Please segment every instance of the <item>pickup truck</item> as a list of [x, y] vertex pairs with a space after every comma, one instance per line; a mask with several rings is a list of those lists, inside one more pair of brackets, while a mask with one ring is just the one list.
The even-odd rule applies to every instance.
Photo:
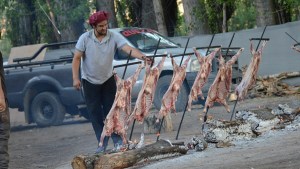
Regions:
[[[66, 114], [75, 115], [80, 115], [88, 119], [88, 114], [85, 105], [84, 98], [82, 92], [74, 89], [72, 85], [72, 60], [74, 48], [76, 41], [64, 42], [59, 43], [45, 44], [30, 57], [22, 57], [14, 59], [12, 63], [4, 66], [8, 98], [10, 108], [15, 108], [25, 113], [25, 119], [27, 123], [35, 123], [39, 126], [45, 126], [58, 125], [62, 124]], [[185, 49], [153, 30], [142, 28], [118, 28], [110, 30], [121, 34], [127, 40], [128, 44], [139, 49], [147, 56], [154, 56], [154, 53], [161, 54], [169, 53], [180, 56], [186, 51], [185, 54], [192, 53], [192, 48]], [[182, 87], [176, 103], [176, 108], [178, 112], [183, 110], [187, 101], [190, 88], [193, 84], [195, 78], [200, 66], [195, 56], [192, 56], [188, 66], [186, 79]], [[117, 49], [113, 63], [116, 71], [121, 78], [124, 73], [124, 78], [131, 76], [137, 67], [138, 59], [132, 58]], [[169, 85], [171, 80], [173, 71], [170, 58], [166, 58], [163, 70], [158, 81], [157, 88], [155, 94], [154, 105], [158, 111], [161, 105], [161, 100]], [[132, 98], [134, 103], [143, 82], [144, 72], [142, 70], [132, 92]], [[204, 94], [207, 93], [209, 86], [213, 81], [218, 69], [217, 63], [217, 59], [213, 59], [213, 70], [209, 78], [208, 84], [204, 87]], [[238, 62], [233, 67], [233, 83], [238, 83], [241, 78], [241, 73], [238, 68]], [[46, 50], [45, 59], [41, 61], [34, 60], [43, 50]], [[224, 56], [228, 59], [234, 54], [234, 50], [229, 50], [231, 51]], [[198, 49], [205, 56], [207, 49]], [[183, 57], [175, 57], [178, 64]], [[157, 64], [160, 58], [158, 57], [154, 59]], [[121, 65], [133, 63], [126, 67]]]

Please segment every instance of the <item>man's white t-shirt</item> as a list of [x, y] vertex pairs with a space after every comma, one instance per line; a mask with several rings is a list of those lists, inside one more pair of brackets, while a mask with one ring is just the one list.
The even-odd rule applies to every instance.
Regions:
[[113, 61], [115, 53], [118, 48], [122, 48], [126, 44], [126, 40], [120, 35], [112, 32], [108, 30], [107, 35], [103, 38], [101, 42], [97, 39], [94, 33], [94, 30], [89, 30], [91, 31], [86, 32], [80, 36], [75, 48], [79, 51], [83, 52], [84, 54], [81, 61], [81, 77], [91, 83], [96, 84], [102, 84], [110, 78], [113, 74]]

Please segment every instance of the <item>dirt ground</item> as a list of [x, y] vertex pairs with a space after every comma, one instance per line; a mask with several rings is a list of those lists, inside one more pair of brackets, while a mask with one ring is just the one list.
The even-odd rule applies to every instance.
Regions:
[[[80, 154], [86, 154], [93, 153], [97, 146], [96, 139], [93, 132], [91, 124], [81, 117], [69, 117], [65, 120], [64, 125], [40, 128], [33, 124], [29, 125], [24, 122], [24, 114], [11, 108], [11, 123], [12, 127], [11, 136], [9, 142], [10, 164], [10, 169], [70, 169], [73, 157]], [[211, 145], [203, 152], [188, 151], [188, 154], [178, 157], [142, 162], [132, 168], [175, 168], [224, 168], [228, 169], [239, 168], [259, 169], [276, 168], [300, 169], [300, 120], [296, 120], [293, 125], [281, 130], [271, 131], [264, 134], [254, 139], [236, 142], [234, 146], [226, 148], [216, 148]], [[160, 138], [170, 140], [171, 142], [188, 141], [195, 135], [199, 135], [201, 125], [199, 118], [199, 113], [203, 110], [201, 105], [194, 105], [191, 112], [186, 112], [180, 131], [178, 140], [175, 139], [179, 125], [182, 116], [182, 112], [172, 115], [174, 131], [170, 132], [162, 132]], [[292, 108], [300, 107], [300, 95], [295, 95], [291, 96], [262, 98], [248, 99], [242, 102], [238, 102], [236, 110], [243, 110], [261, 107], [275, 108], [280, 104], [287, 104]], [[217, 119], [230, 119], [230, 114], [227, 114], [223, 106], [216, 106], [208, 110], [208, 114]], [[133, 140], [139, 138], [143, 128], [142, 124], [136, 124], [133, 134]], [[145, 134], [145, 145], [156, 141], [156, 134]], [[231, 102], [229, 107], [233, 108], [233, 102]], [[112, 142], [110, 142], [110, 147], [112, 146]]]

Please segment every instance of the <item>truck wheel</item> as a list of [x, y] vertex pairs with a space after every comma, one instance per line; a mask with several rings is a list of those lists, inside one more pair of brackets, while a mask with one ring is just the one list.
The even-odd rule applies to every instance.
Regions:
[[65, 108], [60, 101], [59, 97], [55, 94], [50, 92], [43, 92], [39, 94], [33, 99], [31, 106], [31, 110], [32, 116], [34, 120], [38, 126], [45, 126], [58, 125], [62, 124], [63, 120], [64, 120], [66, 111]]
[[[154, 99], [154, 105], [157, 110], [160, 110], [161, 104], [162, 99], [168, 88], [170, 84], [172, 77], [172, 75], [166, 75], [159, 78], [156, 89]], [[176, 103], [175, 102], [176, 110], [177, 112], [184, 111], [186, 104], [188, 100], [188, 93], [189, 95], [188, 88], [188, 84], [184, 81], [179, 93]]]

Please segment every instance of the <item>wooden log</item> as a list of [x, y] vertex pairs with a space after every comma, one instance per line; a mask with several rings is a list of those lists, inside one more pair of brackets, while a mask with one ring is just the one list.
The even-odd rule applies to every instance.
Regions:
[[94, 167], [94, 162], [101, 156], [94, 154], [92, 155], [79, 155], [74, 157], [71, 163], [73, 169], [93, 169]]
[[144, 159], [146, 159], [160, 155], [172, 155], [185, 154], [187, 153], [187, 149], [183, 147], [177, 146], [172, 145], [169, 141], [163, 140], [159, 140], [159, 141], [141, 148], [128, 151], [115, 153], [111, 154], [107, 154], [99, 156], [95, 155], [88, 156], [84, 155], [81, 155], [74, 157], [71, 164], [72, 164], [73, 169], [107, 169], [124, 168], [132, 166], [137, 163], [143, 160]]

